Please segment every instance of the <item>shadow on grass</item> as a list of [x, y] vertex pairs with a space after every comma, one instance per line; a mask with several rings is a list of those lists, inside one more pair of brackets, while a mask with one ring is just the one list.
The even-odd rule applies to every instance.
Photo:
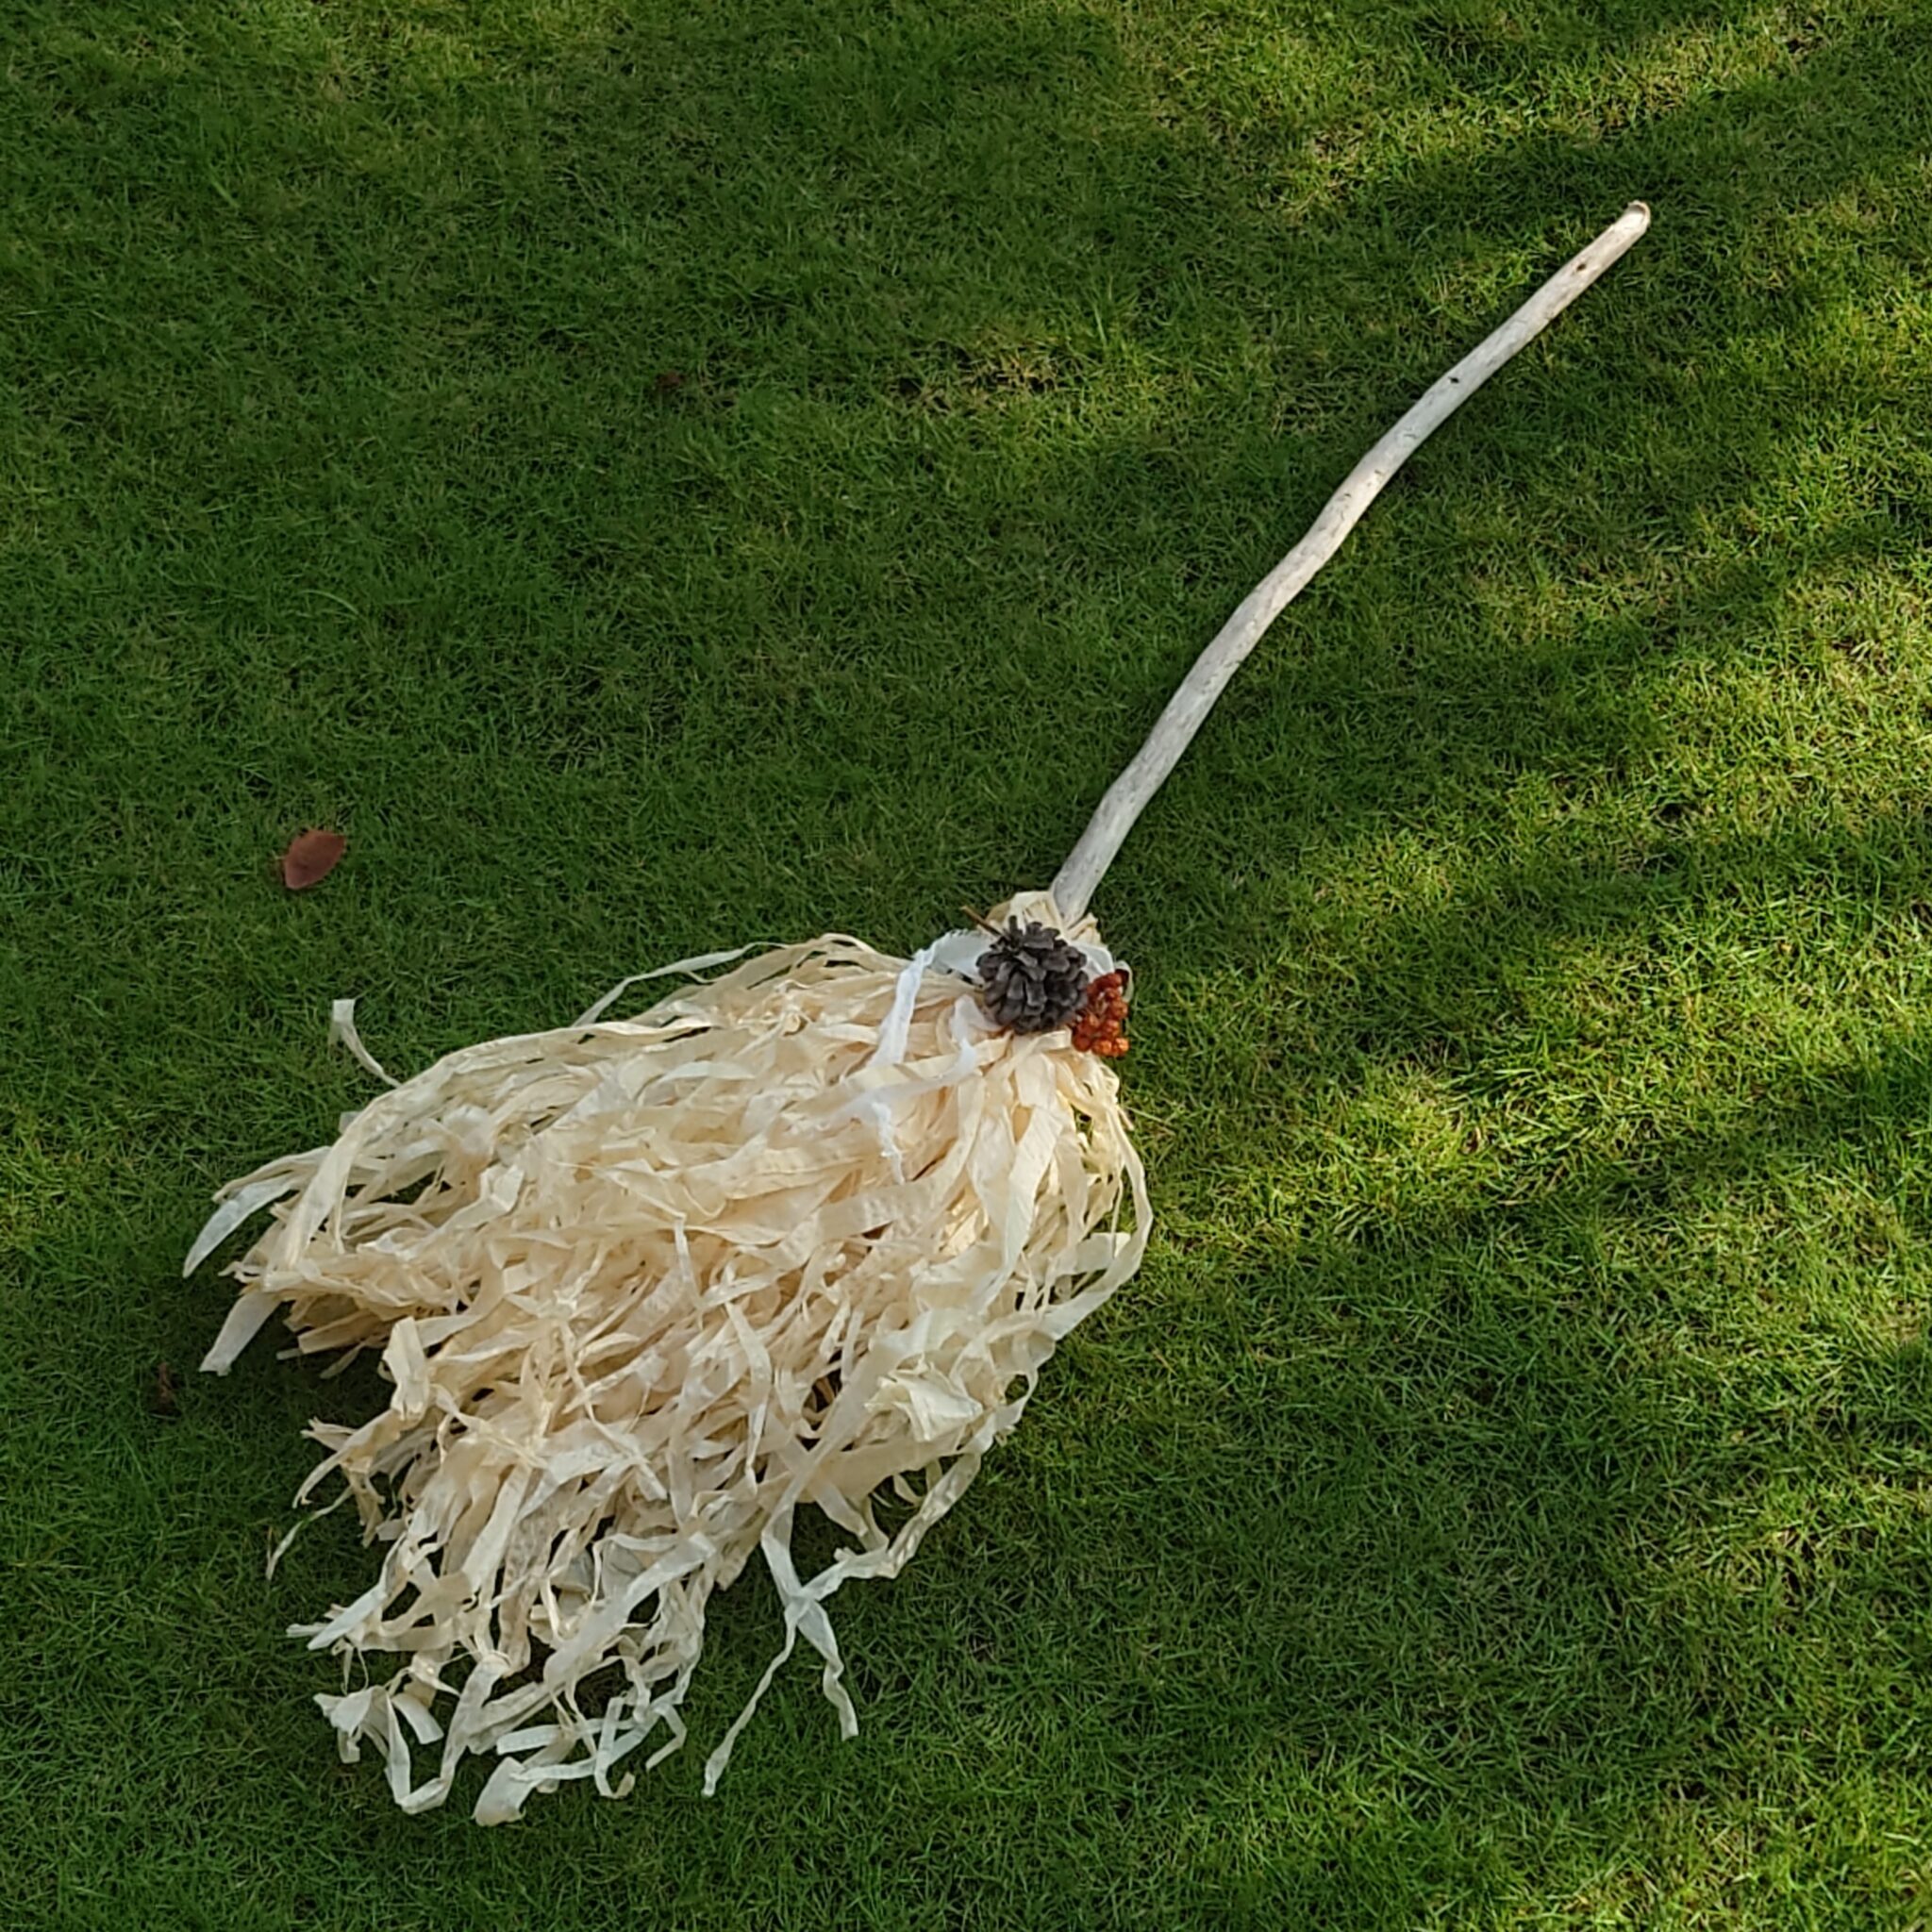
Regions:
[[[1112, 1626], [1082, 1688], [1096, 1707], [1065, 1725], [1094, 1762], [1136, 1762], [1146, 1804], [1197, 1821], [1245, 1817], [1274, 1847], [1272, 1860], [1221, 1843], [1207, 1864], [1232, 1897], [1371, 1921], [1373, 1909], [1520, 1907], [1525, 1867], [1544, 1897], [1589, 1891], [1642, 1914], [1726, 1837], [1749, 1855], [1718, 1887], [1731, 1910], [1772, 1907], [1779, 1864], [1848, 1911], [1891, 1894], [1903, 1874], [1844, 1850], [1853, 1811], [1914, 1775], [1932, 1558], [1926, 1357], [1916, 1324], [1888, 1340], [1897, 1277], [1923, 1245], [1932, 1059], [1921, 1032], [1887, 1042], [1865, 1070], [1785, 1069], [1802, 1097], [1762, 1103], [1724, 1130], [1591, 1159], [1547, 1193], [1419, 1234], [1398, 1225], [1307, 1246], [1293, 1261], [1217, 1271], [1208, 1315], [1156, 1332], [1077, 1345], [1089, 1379], [1141, 1380], [1147, 1399], [1089, 1393], [1077, 1427], [1128, 1405], [1138, 1411], [1055, 1504], [1074, 1581], [1060, 1627]], [[1053, 1587], [1022, 1578], [1013, 1607], [995, 1593], [995, 1624], [1016, 1653]], [[1108, 1557], [1082, 1555], [1074, 1523], [1104, 1518]], [[1794, 1813], [1783, 1833], [1753, 1813], [1774, 1791]], [[1193, 1373], [1163, 1358], [1192, 1326]], [[1821, 1832], [1807, 1857], [1796, 1818]]]

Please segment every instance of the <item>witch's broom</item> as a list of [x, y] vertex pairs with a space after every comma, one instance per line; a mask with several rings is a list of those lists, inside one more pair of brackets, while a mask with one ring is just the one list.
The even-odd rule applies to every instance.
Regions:
[[[784, 1605], [784, 1646], [706, 1766], [709, 1790], [772, 1674], [803, 1636], [848, 1736], [857, 1725], [825, 1603], [847, 1579], [895, 1574], [1018, 1417], [1054, 1345], [1136, 1271], [1150, 1229], [1145, 1185], [1108, 1061], [1124, 1050], [1124, 981], [1087, 913], [1100, 877], [1235, 670], [1415, 447], [1643, 234], [1648, 210], [1636, 204], [1420, 400], [1348, 476], [1302, 542], [1255, 590], [1199, 659], [1051, 885], [1004, 907], [995, 937], [955, 932], [906, 961], [837, 935], [772, 952], [686, 959], [663, 974], [731, 967], [623, 1021], [604, 1018], [623, 986], [571, 1026], [456, 1052], [350, 1117], [334, 1144], [276, 1161], [227, 1188], [186, 1264], [191, 1271], [249, 1216], [273, 1204], [274, 1224], [232, 1269], [243, 1290], [203, 1367], [221, 1374], [279, 1306], [305, 1353], [378, 1349], [393, 1395], [363, 1426], [314, 1425], [327, 1455], [301, 1493], [339, 1472], [385, 1557], [367, 1592], [299, 1634], [314, 1648], [407, 1658], [388, 1680], [319, 1698], [347, 1759], [372, 1740], [406, 1809], [441, 1804], [467, 1753], [494, 1757], [476, 1818], [511, 1819], [531, 1792], [585, 1777], [608, 1796], [630, 1789], [619, 1762], [661, 1731], [651, 1764], [683, 1741], [679, 1708], [701, 1653], [708, 1599], [761, 1552]], [[824, 1569], [802, 1580], [791, 1556], [793, 1517], [809, 1504], [852, 1540]], [[889, 1531], [874, 1510], [888, 1486], [910, 1511]], [[342, 1002], [335, 1028], [375, 1073]], [[434, 1750], [434, 1774], [416, 1781], [411, 1745]]]

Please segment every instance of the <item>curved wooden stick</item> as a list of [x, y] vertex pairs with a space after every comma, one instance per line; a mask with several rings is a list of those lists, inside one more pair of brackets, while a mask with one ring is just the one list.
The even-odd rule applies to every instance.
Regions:
[[1252, 591], [1195, 662], [1134, 759], [1110, 788], [1051, 887], [1053, 901], [1069, 925], [1076, 923], [1139, 816], [1177, 762], [1234, 673], [1282, 610], [1333, 555], [1393, 474], [1436, 428], [1631, 247], [1649, 226], [1649, 208], [1640, 201], [1573, 258], [1475, 349], [1431, 387], [1348, 475], [1302, 541]]

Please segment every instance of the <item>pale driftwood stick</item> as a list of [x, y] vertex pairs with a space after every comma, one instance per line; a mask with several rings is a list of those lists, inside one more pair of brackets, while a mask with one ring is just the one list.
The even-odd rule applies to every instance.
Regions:
[[1646, 230], [1650, 217], [1646, 205], [1634, 202], [1614, 224], [1578, 254], [1464, 359], [1433, 385], [1350, 473], [1302, 541], [1254, 590], [1200, 656], [1132, 762], [1110, 788], [1052, 885], [1052, 897], [1070, 925], [1083, 915], [1097, 886], [1141, 813], [1176, 764], [1231, 676], [1278, 615], [1332, 556], [1400, 465], [1466, 400], [1626, 252]]

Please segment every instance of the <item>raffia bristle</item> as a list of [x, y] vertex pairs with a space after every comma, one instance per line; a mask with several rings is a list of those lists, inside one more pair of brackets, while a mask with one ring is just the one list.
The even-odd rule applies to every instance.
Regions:
[[[360, 1427], [314, 1426], [328, 1453], [301, 1491], [341, 1474], [384, 1559], [366, 1592], [297, 1634], [350, 1661], [386, 1652], [407, 1660], [389, 1679], [320, 1699], [346, 1759], [373, 1742], [406, 1809], [440, 1805], [467, 1755], [495, 1758], [475, 1815], [486, 1824], [515, 1817], [529, 1793], [584, 1778], [608, 1796], [631, 1788], [616, 1767], [649, 1740], [654, 1764], [684, 1740], [679, 1708], [702, 1651], [708, 1600], [761, 1551], [784, 1606], [783, 1647], [705, 1769], [708, 1791], [770, 1678], [801, 1637], [823, 1657], [823, 1683], [848, 1736], [857, 1727], [825, 1602], [848, 1579], [895, 1574], [1017, 1420], [1045, 1358], [1138, 1265], [1149, 1226], [1144, 1183], [1110, 1069], [1065, 1040], [996, 1030], [963, 980], [833, 936], [754, 958], [623, 1021], [599, 1020], [458, 1051], [364, 1107], [331, 1145], [271, 1164], [227, 1189], [194, 1261], [254, 1211], [274, 1203], [274, 1224], [233, 1269], [242, 1292], [205, 1366], [223, 1372], [277, 1307], [306, 1353], [378, 1350], [393, 1393]], [[816, 1506], [854, 1541], [814, 1577], [800, 1579], [790, 1548], [800, 1507]], [[874, 1504], [889, 1485], [913, 1507], [889, 1535]], [[411, 1748], [435, 1750], [434, 1770], [419, 1780]]]

